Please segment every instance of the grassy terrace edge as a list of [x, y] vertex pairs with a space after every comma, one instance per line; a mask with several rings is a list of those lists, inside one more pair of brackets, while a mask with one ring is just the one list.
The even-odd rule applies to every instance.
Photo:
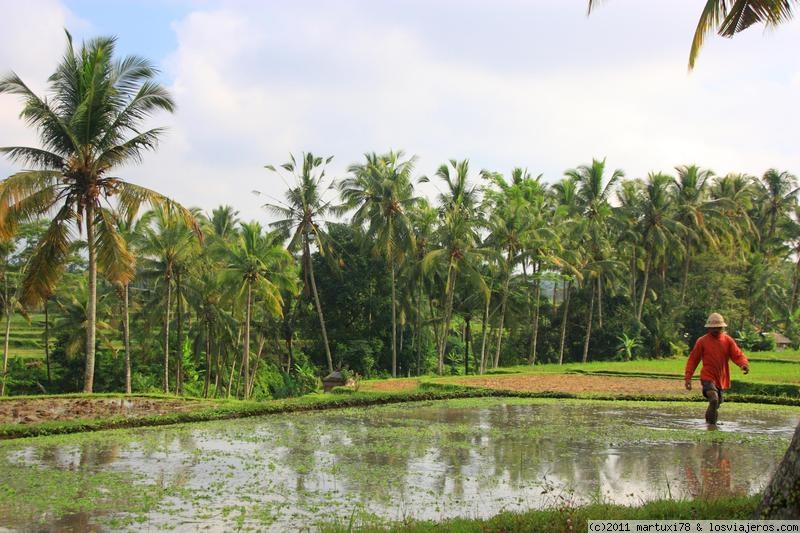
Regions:
[[745, 520], [753, 517], [762, 495], [757, 495], [706, 500], [701, 499], [680, 501], [666, 500], [653, 501], [637, 506], [627, 506], [607, 504], [594, 504], [577, 507], [566, 506], [547, 510], [534, 510], [520, 513], [504, 512], [487, 519], [472, 519], [458, 518], [441, 521], [411, 521], [407, 523], [387, 526], [364, 524], [337, 523], [324, 526], [321, 530], [327, 533], [341, 533], [356, 530], [364, 532], [391, 531], [401, 533], [426, 533], [430, 531], [457, 533], [480, 532], [577, 532], [588, 531], [588, 520]]
[[[84, 395], [80, 394], [19, 397], [5, 397], [1, 401], [28, 399], [67, 398], [154, 398], [213, 404], [193, 411], [138, 417], [117, 416], [108, 418], [80, 419], [61, 421], [49, 421], [31, 424], [0, 424], [0, 436], [1, 440], [147, 426], [160, 426], [184, 423], [241, 418], [273, 414], [388, 404], [396, 403], [464, 398], [497, 397], [603, 400], [614, 401], [660, 401], [693, 402], [704, 401], [699, 395], [693, 397], [664, 395], [620, 394], [591, 393], [577, 394], [558, 392], [533, 392], [467, 387], [458, 385], [423, 382], [416, 391], [396, 392], [350, 392], [321, 395], [317, 394], [296, 398], [258, 402], [234, 400], [221, 400], [189, 399], [166, 395], [142, 394], [127, 395], [121, 394], [106, 394]], [[726, 395], [726, 401], [744, 403], [800, 406], [800, 398], [794, 397], [734, 393]]]

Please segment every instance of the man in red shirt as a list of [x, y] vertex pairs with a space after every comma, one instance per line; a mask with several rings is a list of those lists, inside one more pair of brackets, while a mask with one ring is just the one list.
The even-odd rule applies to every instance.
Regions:
[[711, 313], [705, 325], [708, 333], [698, 339], [688, 358], [685, 369], [685, 386], [688, 391], [692, 389], [691, 379], [701, 360], [703, 364], [700, 376], [704, 396], [710, 401], [705, 417], [708, 424], [716, 424], [717, 418], [717, 411], [722, 401], [722, 391], [730, 388], [730, 374], [728, 361], [731, 360], [742, 369], [744, 374], [749, 373], [749, 364], [747, 359], [733, 339], [721, 331], [727, 325], [720, 313]]

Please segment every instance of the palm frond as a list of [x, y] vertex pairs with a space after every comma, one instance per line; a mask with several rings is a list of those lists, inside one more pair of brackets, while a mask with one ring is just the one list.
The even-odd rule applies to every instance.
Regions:
[[27, 308], [34, 307], [39, 304], [52, 293], [64, 269], [65, 263], [70, 251], [70, 243], [72, 239], [71, 227], [78, 215], [68, 203], [62, 207], [39, 242], [33, 256], [27, 266], [22, 286], [20, 301]]
[[0, 153], [5, 154], [11, 161], [40, 168], [49, 169], [62, 169], [65, 165], [65, 160], [59, 155], [49, 151], [37, 148], [27, 147], [0, 147]]
[[98, 212], [95, 220], [97, 260], [100, 270], [109, 281], [124, 284], [129, 283], [133, 278], [135, 267], [135, 260], [124, 239], [117, 229], [117, 221], [113, 213], [107, 209], [101, 208]]
[[0, 238], [10, 238], [14, 233], [18, 223], [27, 221], [50, 210], [57, 196], [55, 185], [60, 173], [49, 171], [25, 171], [14, 174], [0, 183]]
[[798, 2], [790, 0], [735, 0], [726, 16], [720, 25], [719, 34], [725, 37], [731, 37], [757, 23], [765, 23], [769, 25], [775, 25], [788, 20], [792, 18], [792, 4]]
[[120, 214], [124, 218], [135, 216], [142, 204], [146, 203], [155, 208], [159, 208], [168, 214], [175, 216], [187, 227], [193, 230], [198, 239], [202, 242], [203, 234], [193, 213], [177, 202], [153, 190], [120, 180], [118, 184], [118, 198]]

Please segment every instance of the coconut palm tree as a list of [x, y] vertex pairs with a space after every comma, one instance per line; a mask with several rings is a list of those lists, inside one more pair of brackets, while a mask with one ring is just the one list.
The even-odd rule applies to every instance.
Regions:
[[599, 327], [603, 326], [603, 310], [602, 303], [604, 283], [604, 271], [608, 270], [609, 241], [607, 220], [613, 215], [609, 201], [613, 190], [618, 181], [624, 177], [624, 172], [619, 169], [614, 170], [606, 181], [605, 169], [606, 159], [602, 160], [593, 159], [591, 165], [584, 165], [565, 171], [565, 176], [575, 181], [577, 187], [576, 202], [581, 215], [580, 222], [586, 227], [582, 232], [585, 241], [583, 246], [586, 251], [585, 261], [587, 281], [586, 285], [590, 285], [589, 280], [595, 281], [590, 288], [590, 311], [588, 315], [584, 355], [584, 363], [588, 355], [588, 347], [594, 308], [595, 292], [598, 304], [598, 317]]
[[711, 179], [714, 175], [713, 171], [701, 168], [696, 165], [685, 165], [676, 167], [677, 175], [673, 180], [674, 196], [676, 207], [675, 219], [683, 225], [686, 230], [684, 241], [683, 271], [681, 285], [681, 305], [685, 302], [689, 274], [692, 256], [704, 247], [716, 248], [718, 241], [707, 218], [715, 216], [717, 203], [708, 198], [708, 187]]
[[648, 289], [649, 276], [652, 266], [662, 260], [670, 250], [677, 250], [680, 255], [685, 254], [684, 245], [684, 239], [687, 232], [685, 226], [676, 219], [674, 202], [670, 192], [670, 187], [673, 181], [671, 176], [660, 173], [651, 173], [642, 185], [642, 193], [639, 205], [641, 210], [639, 214], [637, 228], [644, 244], [645, 254], [644, 274], [638, 308], [636, 312], [637, 322], [641, 320]]
[[[333, 362], [325, 322], [314, 273], [311, 249], [312, 242], [316, 246], [319, 253], [323, 257], [330, 253], [331, 241], [322, 224], [332, 207], [331, 201], [324, 198], [324, 192], [332, 187], [325, 185], [325, 167], [334, 157], [322, 158], [310, 153], [303, 153], [300, 165], [292, 154], [290, 160], [279, 167], [293, 175], [296, 185], [287, 190], [284, 203], [276, 204], [265, 203], [264, 207], [281, 218], [270, 225], [290, 237], [287, 249], [293, 252], [300, 248], [303, 281], [306, 293], [310, 288], [318, 316], [329, 372], [333, 372]], [[278, 172], [274, 166], [268, 164], [266, 168], [274, 172]]]
[[[474, 278], [477, 286], [486, 291], [486, 284], [477, 269], [487, 251], [480, 248], [480, 237], [478, 233], [478, 221], [481, 217], [479, 207], [479, 189], [469, 184], [469, 160], [450, 160], [448, 165], [442, 164], [435, 175], [445, 183], [446, 190], [439, 195], [440, 205], [440, 225], [437, 231], [438, 247], [427, 254], [423, 260], [423, 268], [429, 272], [436, 266], [443, 266], [446, 273], [444, 277], [444, 306], [438, 346], [438, 372], [442, 374], [446, 343], [453, 307], [453, 300], [457, 278], [460, 273]], [[422, 183], [428, 178], [421, 178]]]
[[0, 93], [20, 95], [25, 103], [21, 116], [38, 131], [42, 147], [7, 147], [0, 150], [13, 160], [33, 168], [13, 174], [0, 184], [0, 238], [9, 238], [20, 222], [51, 215], [52, 221], [28, 267], [22, 286], [21, 302], [28, 307], [36, 305], [52, 292], [63, 270], [70, 243], [75, 237], [72, 226], [80, 233], [84, 230], [88, 252], [88, 279], [84, 391], [92, 393], [94, 378], [97, 283], [98, 266], [109, 280], [124, 283], [133, 277], [133, 257], [117, 230], [109, 203], [114, 199], [122, 216], [135, 213], [143, 202], [161, 206], [181, 214], [190, 224], [194, 224], [192, 215], [178, 204], [151, 190], [130, 183], [110, 174], [120, 165], [141, 160], [144, 152], [155, 148], [163, 129], [157, 128], [141, 131], [140, 124], [153, 113], [160, 110], [173, 111], [174, 105], [169, 93], [152, 79], [158, 74], [147, 60], [132, 55], [114, 62], [115, 39], [106, 37], [93, 39], [76, 50], [68, 32], [66, 55], [49, 79], [50, 97], [40, 98], [14, 73], [0, 79]]
[[[169, 393], [170, 337], [171, 313], [173, 294], [179, 299], [183, 297], [181, 287], [176, 285], [178, 273], [184, 271], [187, 263], [195, 252], [197, 241], [192, 230], [184, 223], [184, 219], [177, 219], [172, 212], [159, 207], [144, 215], [149, 223], [136, 238], [136, 248], [143, 258], [143, 275], [163, 284], [164, 296], [164, 318], [163, 323], [164, 341], [164, 365], [163, 384], [165, 393]], [[176, 392], [180, 392], [180, 378], [176, 382]], [[182, 341], [179, 335], [178, 340], [179, 346]], [[177, 290], [173, 291], [174, 286]]]
[[267, 312], [277, 316], [282, 316], [282, 297], [280, 292], [282, 288], [293, 288], [295, 281], [295, 273], [292, 268], [293, 262], [291, 255], [278, 243], [281, 236], [276, 234], [264, 235], [261, 225], [255, 222], [241, 224], [238, 238], [232, 244], [227, 251], [226, 270], [228, 276], [240, 286], [240, 294], [245, 298], [245, 314], [242, 365], [242, 370], [244, 377], [244, 396], [246, 400], [250, 391], [250, 370], [249, 365], [252, 306], [255, 297], [260, 297]]
[[762, 251], [767, 253], [769, 248], [781, 245], [784, 240], [780, 238], [776, 239], [776, 230], [786, 215], [798, 202], [797, 194], [800, 189], [797, 185], [797, 178], [787, 171], [780, 172], [775, 169], [768, 169], [762, 177], [760, 183], [760, 197], [758, 203], [761, 207], [759, 215], [762, 235]]
[[351, 165], [348, 170], [352, 176], [342, 181], [340, 185], [341, 196], [347, 209], [355, 209], [353, 223], [360, 226], [366, 225], [368, 238], [374, 243], [373, 251], [386, 259], [390, 271], [392, 298], [392, 376], [397, 377], [397, 298], [396, 282], [397, 271], [407, 255], [414, 252], [414, 234], [409, 212], [417, 200], [413, 193], [413, 184], [411, 178], [416, 157], [403, 160], [403, 151], [391, 152], [380, 156], [374, 153], [367, 154], [365, 163]]

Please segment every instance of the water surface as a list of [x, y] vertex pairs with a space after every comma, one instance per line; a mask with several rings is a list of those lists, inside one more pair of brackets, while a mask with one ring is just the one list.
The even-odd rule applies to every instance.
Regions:
[[307, 413], [15, 441], [0, 444], [0, 527], [32, 531], [72, 529], [132, 530], [174, 528], [181, 531], [247, 529], [289, 530], [329, 523], [372, 523], [416, 518], [437, 520], [453, 516], [486, 517], [505, 511], [599, 502], [637, 504], [656, 498], [691, 498], [750, 494], [762, 490], [787, 447], [800, 417], [800, 409], [724, 404], [718, 427], [708, 427], [702, 419], [704, 404], [596, 402], [505, 399], [472, 399]]

